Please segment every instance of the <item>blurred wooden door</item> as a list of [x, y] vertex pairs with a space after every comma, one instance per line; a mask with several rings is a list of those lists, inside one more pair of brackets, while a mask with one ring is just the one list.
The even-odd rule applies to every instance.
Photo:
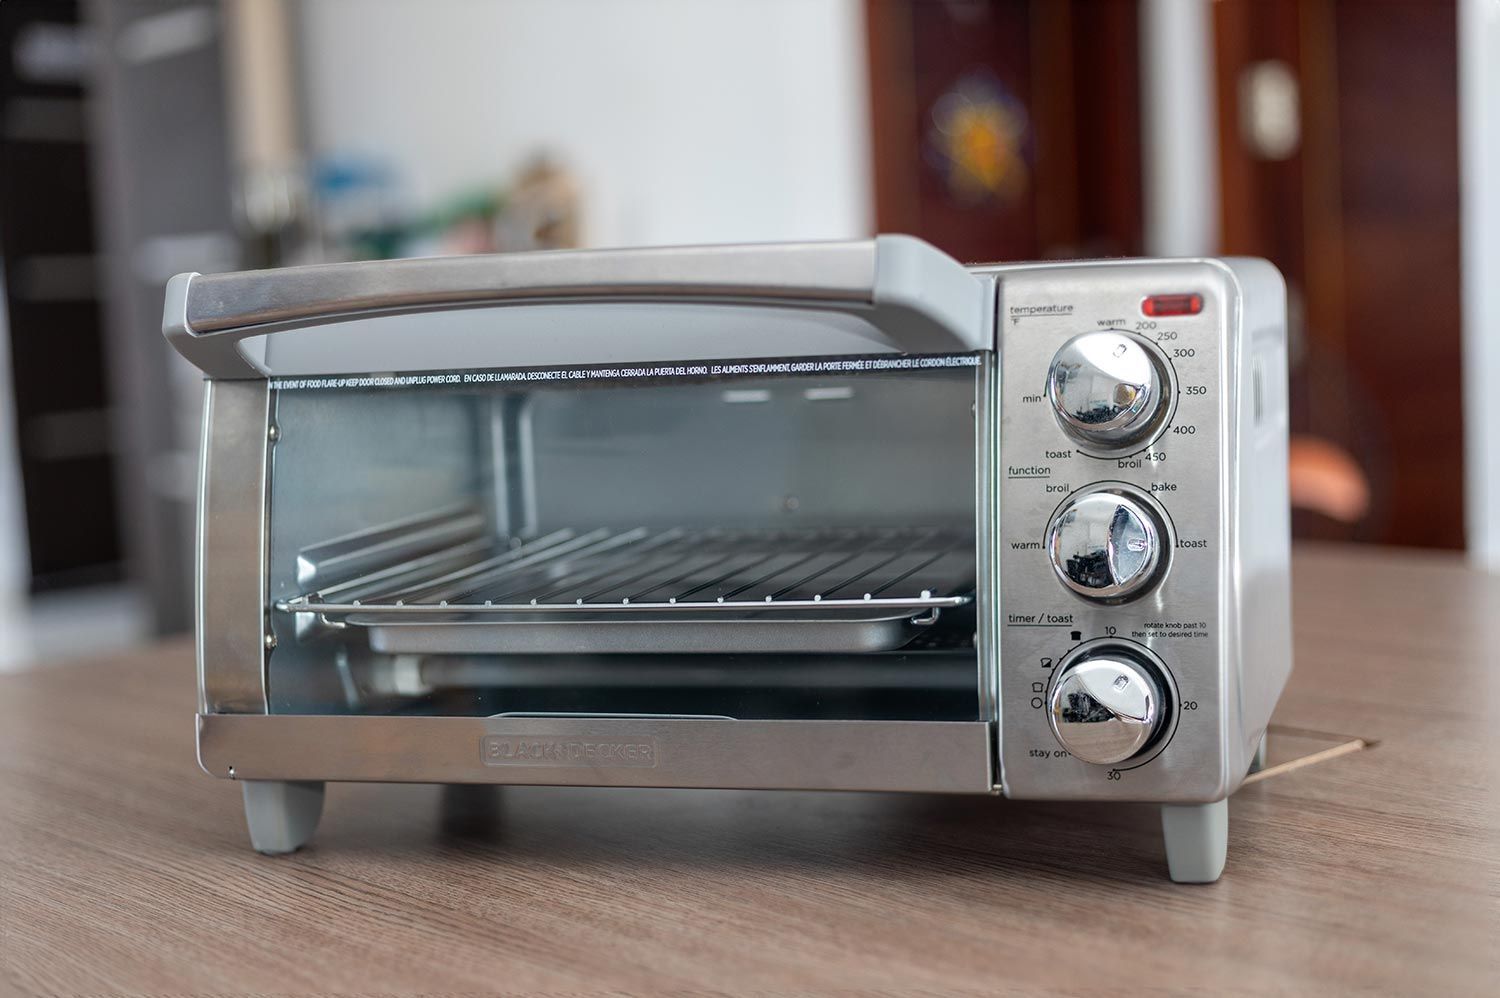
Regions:
[[1138, 32], [1134, 0], [867, 0], [878, 229], [920, 236], [959, 258], [970, 262], [1065, 257], [1121, 255], [1140, 252], [1142, 234]]
[[[1361, 521], [1344, 525], [1308, 512], [1296, 514], [1297, 535], [1457, 549], [1464, 545], [1456, 10], [1452, 0], [1221, 0], [1215, 7], [1223, 203], [1223, 250], [1272, 258], [1287, 276], [1293, 302], [1293, 431], [1333, 442], [1350, 453], [1368, 478], [1373, 504]], [[1277, 136], [1276, 92], [1293, 86], [1293, 132]]]

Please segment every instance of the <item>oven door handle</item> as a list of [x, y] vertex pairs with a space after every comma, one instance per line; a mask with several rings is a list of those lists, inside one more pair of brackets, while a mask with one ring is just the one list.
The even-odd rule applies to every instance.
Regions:
[[[925, 242], [907, 236], [884, 236], [862, 241], [543, 252], [330, 264], [222, 274], [180, 274], [168, 282], [163, 322], [164, 335], [184, 357], [212, 378], [264, 378], [271, 372], [250, 359], [239, 345], [246, 339], [373, 316], [463, 308], [591, 302], [692, 302], [822, 309], [862, 316], [896, 352], [935, 353], [988, 349], [993, 333], [986, 284], [950, 257]], [[600, 362], [598, 352], [581, 348], [562, 363]], [[473, 366], [495, 366], [492, 346]], [[754, 343], [745, 343], [741, 356], [757, 356]]]

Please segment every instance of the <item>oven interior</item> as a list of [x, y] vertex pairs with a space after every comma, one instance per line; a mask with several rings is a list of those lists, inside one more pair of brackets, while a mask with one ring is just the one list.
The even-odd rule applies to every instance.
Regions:
[[623, 380], [585, 371], [539, 380], [434, 379], [433, 385], [272, 388], [268, 616], [276, 641], [267, 669], [268, 707], [276, 713], [713, 716], [730, 718], [972, 720], [980, 718], [976, 601], [976, 450], [980, 367], [968, 365], [929, 369], [769, 377], [655, 376]]

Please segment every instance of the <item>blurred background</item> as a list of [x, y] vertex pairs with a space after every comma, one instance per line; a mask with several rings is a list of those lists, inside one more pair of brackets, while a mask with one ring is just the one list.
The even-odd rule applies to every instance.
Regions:
[[858, 237], [878, 231], [913, 233], [968, 261], [1158, 254], [1254, 254], [1272, 259], [1288, 278], [1292, 306], [1295, 529], [1298, 537], [1454, 551], [1500, 569], [1500, 307], [1500, 0], [365, 0], [3, 0], [0, 28], [0, 669], [114, 646], [191, 628], [193, 499], [201, 383], [160, 338], [161, 288], [172, 274], [381, 257], [565, 247]]

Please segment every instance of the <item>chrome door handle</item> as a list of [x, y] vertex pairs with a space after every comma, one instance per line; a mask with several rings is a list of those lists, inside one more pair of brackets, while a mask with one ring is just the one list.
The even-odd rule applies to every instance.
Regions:
[[[806, 307], [859, 313], [905, 352], [969, 351], [989, 348], [993, 326], [984, 283], [933, 246], [907, 236], [881, 236], [873, 240], [523, 253], [332, 264], [221, 274], [180, 274], [168, 282], [162, 331], [177, 350], [211, 378], [262, 378], [268, 373], [245, 357], [237, 345], [244, 339], [352, 319], [406, 312], [520, 304], [558, 304], [570, 302], [705, 302]], [[571, 362], [592, 363], [602, 358], [581, 356]], [[755, 356], [753, 344], [746, 344], [742, 356]], [[371, 370], [384, 369], [372, 359]]]

